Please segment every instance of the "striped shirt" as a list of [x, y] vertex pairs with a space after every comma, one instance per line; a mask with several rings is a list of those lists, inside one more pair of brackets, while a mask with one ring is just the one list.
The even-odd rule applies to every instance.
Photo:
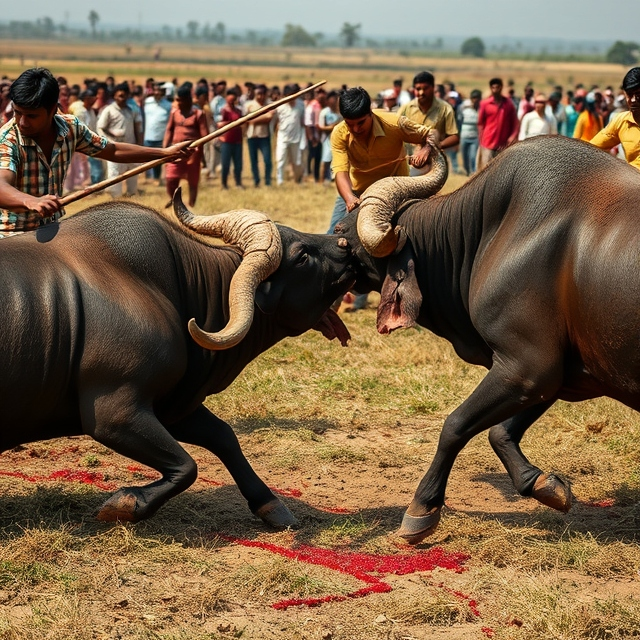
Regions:
[[[38, 197], [48, 194], [62, 196], [65, 177], [74, 151], [78, 151], [86, 155], [93, 156], [101, 152], [108, 143], [107, 139], [91, 131], [74, 116], [57, 113], [53, 120], [59, 132], [54, 145], [50, 164], [42, 151], [33, 139], [21, 135], [14, 118], [0, 128], [0, 170], [8, 170], [16, 174], [15, 188], [30, 195]], [[16, 213], [0, 208], [0, 237], [35, 229], [40, 225], [40, 216], [35, 212]], [[59, 215], [64, 215], [64, 210], [60, 210]]]

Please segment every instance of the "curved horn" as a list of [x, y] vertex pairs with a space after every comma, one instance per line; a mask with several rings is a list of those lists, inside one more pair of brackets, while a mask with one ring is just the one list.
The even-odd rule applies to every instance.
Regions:
[[395, 250], [398, 240], [397, 233], [391, 223], [394, 215], [405, 200], [413, 198], [427, 198], [439, 191], [446, 181], [448, 174], [448, 165], [443, 152], [435, 144], [431, 144], [431, 170], [426, 174], [416, 177], [397, 176], [381, 179], [369, 187], [362, 196], [357, 221], [357, 232], [365, 250], [374, 257], [384, 257], [390, 255]]
[[222, 238], [225, 243], [238, 247], [243, 255], [242, 261], [232, 278], [229, 291], [229, 308], [230, 316], [227, 326], [217, 333], [208, 333], [201, 329], [193, 318], [188, 325], [191, 336], [201, 347], [211, 350], [219, 350], [233, 347], [245, 337], [253, 320], [255, 292], [259, 284], [277, 269], [282, 257], [282, 249], [281, 238], [275, 224], [262, 212], [247, 210], [236, 210], [212, 216], [194, 216], [183, 204], [179, 189], [174, 195], [174, 211], [180, 222], [187, 227], [201, 234]]

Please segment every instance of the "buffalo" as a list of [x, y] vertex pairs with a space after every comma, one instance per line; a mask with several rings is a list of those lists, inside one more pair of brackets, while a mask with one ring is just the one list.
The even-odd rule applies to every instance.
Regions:
[[[188, 488], [197, 477], [197, 465], [177, 441], [204, 447], [216, 455], [229, 470], [252, 512], [268, 524], [280, 528], [297, 524], [294, 516], [257, 475], [244, 456], [232, 428], [202, 405], [205, 398], [226, 388], [251, 360], [280, 340], [315, 328], [331, 339], [337, 337], [345, 345], [350, 334], [330, 305], [355, 282], [348, 249], [333, 236], [307, 234], [275, 224], [260, 212], [238, 211], [212, 216], [193, 216], [183, 205], [179, 192], [174, 199], [174, 214], [163, 215], [137, 204], [120, 202], [96, 205], [65, 221], [1, 241], [0, 320], [3, 336], [0, 352], [0, 452], [27, 442], [84, 433], [119, 453], [158, 471], [162, 478], [145, 486], [121, 488], [99, 509], [98, 519], [136, 521], [149, 517], [169, 499]], [[230, 247], [211, 237], [221, 237]]]
[[434, 459], [415, 492], [398, 532], [409, 543], [419, 543], [436, 528], [444, 502], [447, 480], [456, 456], [473, 436], [489, 428], [490, 443], [507, 470], [518, 492], [564, 512], [571, 508], [571, 488], [559, 478], [532, 465], [520, 449], [521, 438], [530, 425], [558, 400], [579, 401], [605, 395], [640, 410], [640, 228], [638, 221], [640, 178], [638, 170], [586, 143], [555, 136], [530, 138], [507, 149], [453, 194], [437, 195], [447, 177], [447, 163], [437, 147], [431, 153], [431, 171], [418, 178], [386, 178], [364, 192], [359, 211], [348, 215], [333, 230], [350, 244], [358, 274], [356, 291], [381, 291], [376, 328], [382, 333], [419, 324], [449, 341], [461, 359], [489, 370], [477, 388], [444, 422]]

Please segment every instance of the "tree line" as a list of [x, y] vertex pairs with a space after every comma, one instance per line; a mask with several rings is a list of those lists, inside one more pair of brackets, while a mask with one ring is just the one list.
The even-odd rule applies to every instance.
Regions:
[[[417, 40], [413, 38], [401, 39], [395, 38], [382, 41], [362, 36], [362, 24], [343, 23], [338, 35], [328, 36], [319, 32], [311, 33], [299, 25], [287, 23], [282, 34], [267, 33], [248, 30], [243, 33], [230, 33], [223, 22], [213, 24], [190, 20], [182, 27], [163, 26], [158, 30], [147, 30], [131, 28], [100, 29], [100, 16], [97, 11], [91, 10], [87, 17], [89, 29], [71, 28], [62, 23], [57, 24], [48, 16], [31, 21], [11, 21], [7, 23], [0, 22], [0, 37], [8, 39], [83, 39], [89, 37], [93, 40], [152, 43], [163, 42], [195, 42], [217, 44], [247, 44], [253, 46], [312, 47], [341, 46], [347, 48], [362, 46], [369, 48], [397, 48], [402, 51], [445, 53], [443, 38]], [[637, 42], [617, 41], [606, 52], [604, 60], [611, 63], [632, 66], [640, 61], [640, 46]], [[448, 51], [465, 57], [484, 58], [490, 53], [481, 37], [476, 36], [465, 39], [458, 52]], [[513, 46], [503, 45], [492, 49], [491, 55], [516, 55], [525, 53], [520, 43]], [[568, 56], [579, 55], [585, 53], [576, 48]], [[539, 53], [544, 56], [548, 53], [543, 49]]]

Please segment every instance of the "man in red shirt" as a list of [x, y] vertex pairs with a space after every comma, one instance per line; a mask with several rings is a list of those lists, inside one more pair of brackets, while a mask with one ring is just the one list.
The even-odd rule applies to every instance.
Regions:
[[478, 119], [478, 125], [479, 147], [477, 161], [477, 171], [481, 169], [494, 157], [517, 139], [519, 124], [515, 107], [510, 99], [502, 95], [503, 83], [500, 78], [494, 78], [489, 81], [491, 96], [483, 100], [480, 104]]

